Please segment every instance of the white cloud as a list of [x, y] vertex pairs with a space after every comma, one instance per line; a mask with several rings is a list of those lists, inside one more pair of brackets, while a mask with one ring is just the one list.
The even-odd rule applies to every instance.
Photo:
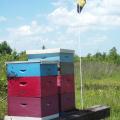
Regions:
[[24, 25], [18, 28], [9, 28], [8, 31], [11, 35], [16, 36], [27, 36], [32, 34], [31, 29], [32, 28], [28, 25]]
[[0, 43], [5, 40], [1, 39], [0, 38]]
[[[104, 36], [98, 35], [93, 36], [95, 37], [89, 37], [89, 41], [88, 39], [83, 45], [85, 47], [89, 47], [87, 46], [91, 47], [90, 46], [92, 47], [102, 44], [107, 41], [108, 41], [107, 36], [103, 35]], [[92, 42], [91, 43], [91, 41], [92, 41]]]
[[31, 24], [27, 24], [19, 27], [17, 28], [8, 28], [7, 30], [11, 36], [15, 36], [19, 38], [20, 37], [25, 37], [34, 36], [39, 34], [43, 34], [47, 32], [51, 32], [53, 29], [48, 26], [43, 26], [38, 24], [37, 21], [32, 21]]
[[[34, 20], [30, 23], [14, 28], [9, 28], [8, 31], [9, 34], [7, 39], [11, 40], [10, 44], [16, 48], [17, 50], [30, 49], [40, 49], [40, 47], [44, 44], [45, 44], [47, 48], [54, 48], [59, 47], [78, 50], [77, 51], [79, 52], [78, 48], [80, 48], [78, 43], [79, 37], [79, 32], [81, 32], [82, 30], [81, 46], [82, 51], [87, 50], [86, 54], [90, 49], [98, 49], [100, 44], [101, 46], [110, 38], [107, 36], [105, 36], [105, 32], [100, 33], [100, 35], [88, 34], [87, 33], [93, 29], [92, 33], [93, 32], [107, 30], [108, 30], [109, 33], [109, 27], [113, 27], [120, 26], [120, 8], [119, 10], [120, 5], [120, 1], [116, 0], [88, 0], [87, 5], [86, 3], [85, 7], [80, 15], [76, 13], [76, 7], [74, 1], [68, 0], [52, 0], [52, 4], [53, 4], [55, 9], [50, 13], [49, 12], [48, 16], [45, 14], [39, 14], [35, 17], [37, 18], [41, 18], [39, 20], [45, 21], [43, 20], [45, 19], [46, 24], [40, 24], [35, 20]], [[22, 20], [23, 18], [19, 16], [18, 15], [17, 19]], [[95, 36], [93, 37], [90, 36]]]
[[90, 12], [86, 12], [86, 13], [81, 15], [81, 16], [77, 14], [75, 10], [68, 11], [68, 9], [61, 7], [59, 8], [58, 8], [50, 14], [48, 15], [48, 19], [54, 24], [61, 26], [67, 26], [76, 27], [80, 25], [85, 26], [90, 25], [96, 23], [97, 19], [97, 16], [95, 16], [89, 13]]
[[56, 7], [65, 6], [67, 6], [73, 4], [73, 1], [69, 0], [52, 0], [52, 5]]
[[7, 21], [7, 18], [3, 16], [0, 16], [0, 22], [4, 22]]
[[[88, 1], [81, 15], [76, 14], [75, 5], [73, 9], [71, 9], [71, 10], [66, 7], [57, 7], [53, 12], [48, 15], [48, 19], [54, 24], [60, 27], [62, 26], [71, 27], [71, 29], [73, 29], [72, 27], [82, 26], [80, 27], [84, 29], [86, 27], [88, 30], [91, 29], [91, 25], [93, 28], [93, 26], [100, 27], [100, 28], [105, 26], [109, 27], [110, 26], [120, 26], [120, 11], [119, 6], [120, 8], [120, 2], [116, 0], [95, 0], [91, 1]], [[117, 14], [114, 14], [115, 13]]]
[[45, 43], [43, 42], [47, 40], [47, 34], [53, 31], [52, 27], [48, 26], [41, 25], [36, 21], [35, 20], [33, 21], [29, 24], [27, 24], [14, 28], [9, 28], [7, 29], [8, 35], [6, 38], [10, 40], [9, 42], [13, 49], [14, 48], [18, 50], [18, 51], [22, 50], [31, 49], [40, 49], [39, 47]]

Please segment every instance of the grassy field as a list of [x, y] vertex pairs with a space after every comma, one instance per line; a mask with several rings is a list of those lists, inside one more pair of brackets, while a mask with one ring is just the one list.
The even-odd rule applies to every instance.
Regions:
[[6, 92], [1, 91], [0, 94], [0, 120], [2, 120], [4, 116], [6, 113], [6, 105], [7, 107], [6, 102]]
[[[83, 96], [84, 100], [84, 108], [87, 108], [94, 105], [107, 105], [111, 107], [111, 115], [109, 119], [110, 120], [120, 120], [120, 66], [113, 65], [104, 63], [84, 63], [82, 64], [83, 72], [83, 78], [84, 92]], [[77, 63], [75, 68], [76, 78], [76, 106], [79, 108], [81, 108], [80, 99], [80, 87], [79, 70], [79, 64]]]
[[[84, 108], [90, 107], [91, 106], [100, 104], [101, 105], [107, 105], [111, 107], [111, 115], [110, 120], [120, 120], [120, 66], [112, 64], [105, 63], [89, 62], [91, 63], [85, 62], [83, 62], [82, 66], [83, 70], [83, 74], [84, 92], [84, 96], [83, 94], [84, 102]], [[79, 108], [81, 108], [80, 99], [80, 87], [79, 70], [79, 63], [76, 63], [75, 65], [75, 69], [76, 87], [76, 106]], [[0, 101], [0, 118], [4, 118], [3, 117], [6, 112], [6, 102], [4, 99], [2, 102]], [[5, 97], [6, 95], [6, 93], [2, 91], [0, 93], [0, 100]]]

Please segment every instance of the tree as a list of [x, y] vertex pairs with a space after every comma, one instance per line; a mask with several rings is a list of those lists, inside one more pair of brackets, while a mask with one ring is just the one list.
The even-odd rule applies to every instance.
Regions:
[[98, 52], [94, 55], [95, 59], [95, 60], [100, 61], [102, 60], [102, 53]]
[[110, 49], [108, 56], [108, 61], [115, 63], [118, 63], [120, 58], [119, 53], [118, 55], [117, 50], [114, 46], [112, 49]]
[[91, 53], [88, 53], [86, 57], [87, 62], [88, 61], [91, 61], [92, 59], [93, 58]]
[[20, 61], [27, 61], [28, 59], [26, 53], [26, 51], [21, 51], [23, 52], [19, 53], [17, 57], [18, 57], [17, 60]]
[[107, 58], [106, 52], [103, 52], [102, 59], [103, 57], [103, 61], [106, 61], [106, 56]]
[[90, 59], [92, 55], [89, 53], [87, 55], [88, 60], [89, 59]]
[[11, 48], [7, 43], [6, 41], [5, 41], [1, 43], [0, 46], [0, 54], [11, 54], [12, 53], [12, 49]]
[[80, 57], [77, 55], [75, 55], [74, 60], [75, 62], [79, 62], [80, 61]]

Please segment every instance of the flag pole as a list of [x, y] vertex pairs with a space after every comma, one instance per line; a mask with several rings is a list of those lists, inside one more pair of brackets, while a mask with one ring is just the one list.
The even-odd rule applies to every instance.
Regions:
[[[78, 47], [79, 45], [78, 50], [80, 46], [80, 78], [81, 90], [80, 88], [81, 92], [80, 90], [81, 98], [81, 105], [82, 109], [84, 109], [84, 105], [83, 92], [83, 80], [82, 67], [82, 55], [81, 48], [80, 35], [81, 37], [80, 24], [79, 27], [79, 42]], [[83, 8], [86, 3], [86, 0], [76, 0], [77, 2], [77, 11], [80, 15]]]
[[83, 94], [83, 80], [82, 67], [82, 53], [81, 46], [81, 42], [80, 35], [81, 37], [80, 29], [80, 25], [79, 27], [79, 40], [80, 54], [80, 79], [81, 89], [80, 94], [81, 92], [81, 108], [84, 109], [84, 105]]

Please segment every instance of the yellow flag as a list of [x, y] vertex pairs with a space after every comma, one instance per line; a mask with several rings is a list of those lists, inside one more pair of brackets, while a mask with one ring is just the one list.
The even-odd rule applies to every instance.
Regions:
[[77, 4], [77, 12], [80, 13], [81, 13], [81, 12], [83, 8], [86, 3], [86, 0], [76, 0]]
[[85, 3], [86, 5], [86, 0], [76, 0], [78, 5], [82, 7], [84, 7]]

